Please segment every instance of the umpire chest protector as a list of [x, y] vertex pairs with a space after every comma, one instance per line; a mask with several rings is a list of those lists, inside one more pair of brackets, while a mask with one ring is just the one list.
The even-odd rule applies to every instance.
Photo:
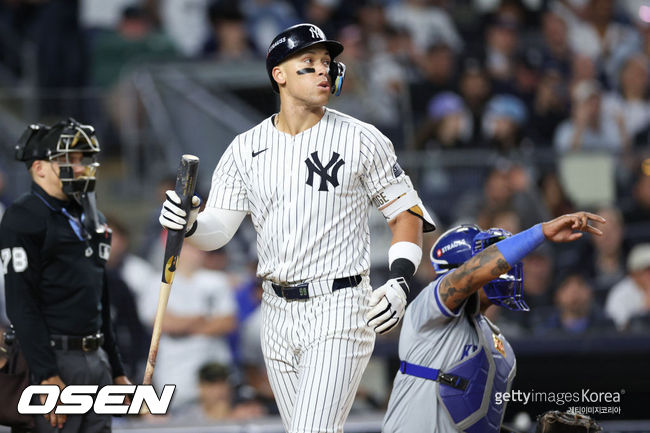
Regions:
[[516, 371], [516, 362], [514, 351], [496, 326], [479, 313], [479, 297], [476, 293], [466, 302], [465, 313], [478, 333], [480, 346], [472, 354], [445, 370], [446, 374], [464, 379], [464, 389], [439, 382], [437, 389], [438, 399], [459, 430], [469, 433], [498, 433], [505, 411], [506, 403], [496, 404], [495, 393], [509, 393]]

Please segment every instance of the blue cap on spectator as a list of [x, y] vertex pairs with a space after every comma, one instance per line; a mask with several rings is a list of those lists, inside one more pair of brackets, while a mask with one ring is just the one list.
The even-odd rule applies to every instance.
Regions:
[[487, 105], [486, 112], [486, 116], [506, 117], [512, 120], [519, 125], [522, 125], [527, 120], [527, 110], [523, 102], [518, 98], [512, 95], [504, 94], [497, 95], [490, 99]]
[[437, 121], [448, 115], [456, 113], [462, 113], [465, 109], [465, 105], [461, 97], [455, 93], [447, 91], [438, 94], [431, 99], [428, 105], [428, 112], [429, 116], [432, 120]]

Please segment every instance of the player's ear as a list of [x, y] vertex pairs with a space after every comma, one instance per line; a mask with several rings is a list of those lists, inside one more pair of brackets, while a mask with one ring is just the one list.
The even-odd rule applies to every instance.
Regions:
[[272, 71], [272, 75], [274, 79], [278, 84], [278, 85], [287, 83], [286, 82], [286, 76], [285, 71], [279, 66], [275, 66]]
[[43, 177], [44, 175], [43, 171], [46, 165], [45, 161], [41, 160], [34, 160], [29, 170], [29, 171], [33, 178], [35, 179], [39, 177]]

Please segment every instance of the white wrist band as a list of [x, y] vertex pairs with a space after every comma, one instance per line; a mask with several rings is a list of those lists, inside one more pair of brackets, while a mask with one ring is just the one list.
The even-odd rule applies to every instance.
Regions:
[[416, 244], [411, 242], [402, 241], [394, 244], [389, 248], [388, 254], [389, 270], [394, 261], [399, 258], [404, 258], [408, 260], [414, 264], [416, 271], [421, 261], [422, 255], [422, 251], [421, 247]]

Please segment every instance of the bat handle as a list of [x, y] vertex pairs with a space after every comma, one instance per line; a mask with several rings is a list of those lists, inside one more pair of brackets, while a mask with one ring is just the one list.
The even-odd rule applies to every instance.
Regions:
[[152, 337], [143, 380], [143, 384], [148, 385], [152, 383], [152, 378], [156, 361], [162, 328], [163, 319], [166, 309], [171, 289], [171, 283], [161, 283], [158, 304], [152, 332]]

